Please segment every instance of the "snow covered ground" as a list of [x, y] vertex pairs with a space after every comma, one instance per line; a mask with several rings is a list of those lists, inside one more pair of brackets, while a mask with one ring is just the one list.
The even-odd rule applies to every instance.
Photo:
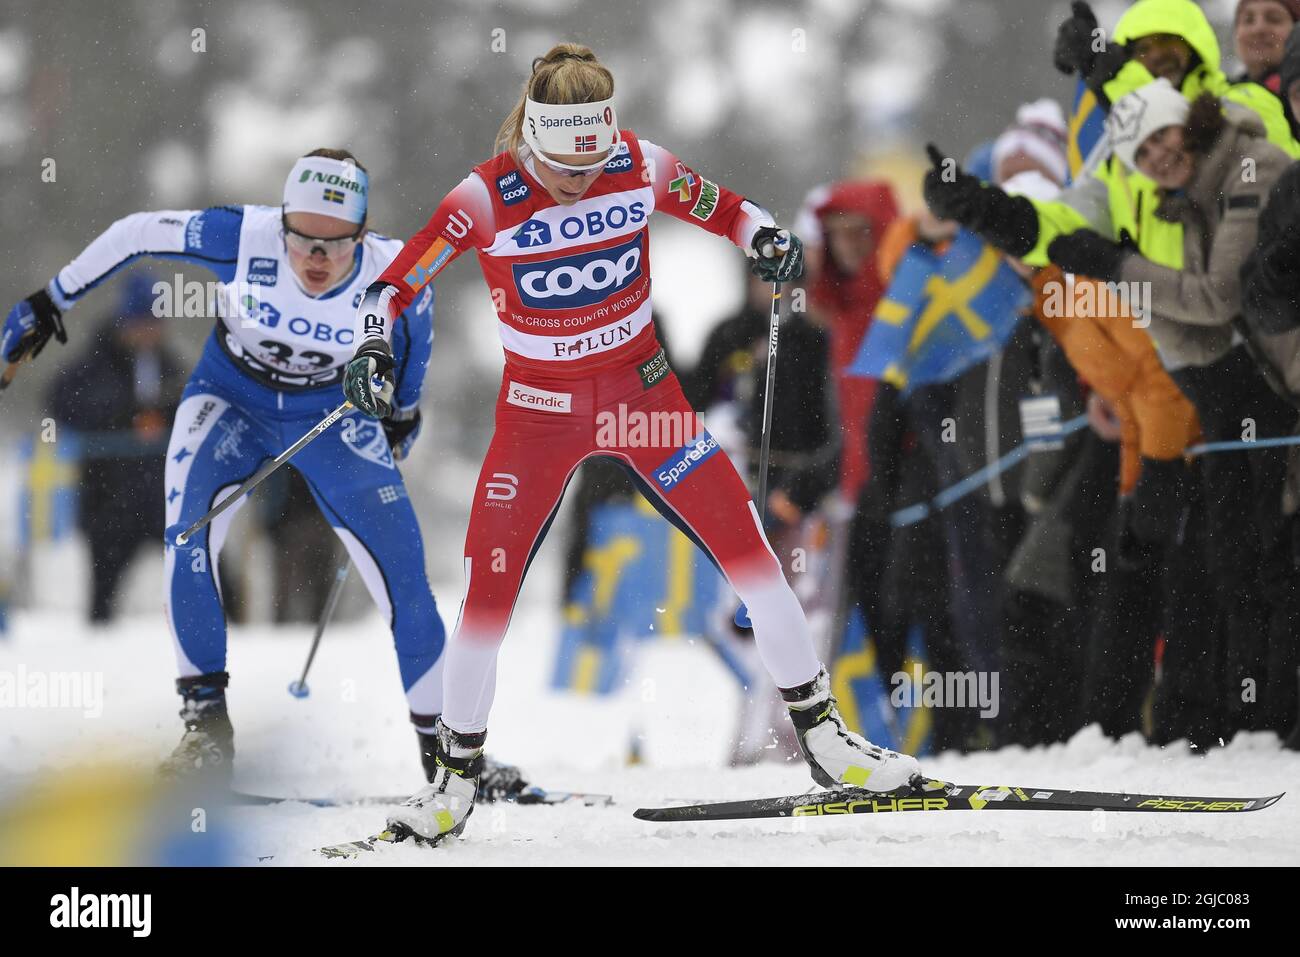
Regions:
[[[1279, 751], [1272, 736], [1246, 736], [1205, 757], [1146, 746], [1136, 737], [1114, 744], [1090, 728], [1062, 747], [929, 758], [924, 765], [930, 774], [967, 783], [1138, 790], [1222, 796], [1253, 796], [1292, 791], [1270, 810], [1240, 815], [1167, 815], [1064, 813], [981, 815], [972, 812], [708, 824], [647, 824], [631, 817], [633, 808], [687, 798], [723, 799], [800, 792], [810, 785], [801, 762], [773, 763], [742, 771], [724, 768], [737, 692], [709, 653], [684, 641], [650, 647], [624, 693], [611, 700], [580, 699], [546, 690], [556, 629], [553, 613], [536, 600], [517, 614], [502, 660], [489, 744], [495, 756], [521, 764], [544, 787], [614, 794], [614, 808], [480, 806], [463, 839], [433, 850], [399, 844], [355, 862], [327, 862], [310, 853], [311, 847], [365, 836], [383, 824], [384, 808], [364, 805], [322, 810], [299, 802], [232, 811], [245, 841], [237, 859], [254, 864], [258, 855], [275, 855], [275, 864], [345, 866], [797, 864], [1058, 865], [1296, 865], [1300, 858], [1300, 755]], [[267, 794], [343, 797], [409, 793], [421, 784], [415, 746], [386, 633], [374, 617], [329, 630], [312, 672], [310, 698], [295, 700], [285, 690], [300, 669], [310, 638], [309, 628], [244, 628], [232, 632], [230, 706], [237, 733], [237, 785]], [[7, 640], [0, 640], [0, 673], [82, 671], [103, 675], [102, 714], [93, 718], [74, 708], [0, 708], [0, 780], [12, 787], [96, 759], [148, 766], [170, 750], [179, 736], [170, 641], [160, 615], [131, 617], [107, 630], [91, 631], [72, 613], [19, 614]], [[644, 764], [626, 767], [629, 741], [638, 736]]]

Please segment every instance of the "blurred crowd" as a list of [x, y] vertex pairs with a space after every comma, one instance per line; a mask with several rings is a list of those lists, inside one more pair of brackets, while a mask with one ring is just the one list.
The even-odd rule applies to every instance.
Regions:
[[[1110, 28], [1100, 28], [1087, 5], [1076, 3], [1041, 63], [1078, 77], [1079, 95], [1069, 114], [1050, 98], [1026, 104], [958, 163], [936, 151], [925, 184], [927, 207], [906, 215], [895, 198], [914, 184], [865, 179], [821, 185], [810, 192], [794, 230], [805, 240], [810, 268], [781, 321], [766, 511], [769, 537], [783, 561], [819, 525], [835, 567], [814, 588], [831, 607], [828, 661], [853, 614], [866, 622], [882, 677], [898, 673], [913, 653], [908, 635], [923, 633], [927, 666], [941, 672], [996, 672], [1002, 705], [993, 721], [968, 708], [935, 710], [932, 743], [937, 749], [1054, 743], [1093, 723], [1113, 738], [1137, 731], [1158, 744], [1185, 739], [1196, 751], [1218, 746], [1243, 730], [1274, 732], [1294, 749], [1300, 652], [1300, 536], [1297, 532], [1297, 410], [1300, 406], [1300, 78], [1300, 1], [1240, 0], [1231, 41], [1246, 72], [1228, 78], [1211, 25], [1191, 0], [1137, 0]], [[995, 251], [1026, 292], [993, 352], [918, 382], [891, 370], [873, 377], [854, 369], [874, 326], [905, 323], [905, 272], [927, 255], [936, 263], [971, 232]], [[771, 289], [749, 279], [744, 307], [713, 329], [695, 369], [677, 368], [689, 396], [713, 431], [754, 474], [760, 445]], [[1005, 458], [1042, 427], [1033, 399], [1048, 399], [1055, 440]], [[1092, 117], [1104, 129], [1098, 147], [1081, 154], [1080, 132]], [[590, 474], [584, 502], [620, 486]], [[977, 472], [968, 494], [935, 498]], [[910, 331], [913, 348], [927, 336], [924, 317]]]
[[[90, 585], [88, 621], [99, 626], [112, 621], [120, 610], [122, 585], [140, 552], [161, 549], [166, 491], [160, 464], [188, 370], [168, 336], [168, 321], [155, 315], [155, 276], [135, 271], [119, 284], [117, 297], [77, 357], [57, 370], [50, 386], [48, 406], [57, 428], [76, 436], [75, 521], [87, 544]], [[316, 508], [307, 485], [295, 470], [278, 472], [258, 495], [247, 537], [271, 538], [290, 547], [271, 549], [271, 610], [274, 623], [315, 622], [324, 606], [333, 568], [339, 563], [334, 535]], [[250, 601], [247, 562], [226, 562], [219, 566], [224, 606], [233, 621], [243, 623], [248, 617]]]

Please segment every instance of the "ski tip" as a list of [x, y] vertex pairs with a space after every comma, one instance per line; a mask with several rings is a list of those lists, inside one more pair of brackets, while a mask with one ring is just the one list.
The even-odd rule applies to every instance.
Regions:
[[676, 822], [707, 818], [707, 810], [711, 805], [696, 804], [690, 805], [675, 806], [652, 808], [639, 808], [633, 811], [634, 818], [650, 822]]
[[363, 840], [352, 841], [316, 848], [316, 852], [329, 859], [350, 859], [355, 858], [366, 852], [374, 852], [380, 843], [397, 844], [415, 835], [409, 829], [397, 827], [383, 829], [384, 830]]
[[[545, 805], [580, 804], [586, 807], [606, 807], [614, 804], [613, 795], [580, 792], [554, 791], [530, 785], [515, 796], [501, 799], [505, 803], [511, 803], [521, 805]], [[500, 803], [490, 801], [486, 803]]]

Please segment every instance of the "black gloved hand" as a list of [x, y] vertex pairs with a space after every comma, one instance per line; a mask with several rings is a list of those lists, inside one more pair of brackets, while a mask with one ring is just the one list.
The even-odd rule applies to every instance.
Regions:
[[752, 272], [766, 282], [785, 282], [799, 279], [803, 274], [803, 245], [799, 238], [787, 229], [777, 227], [763, 226], [756, 231], [752, 241], [752, 246], [755, 256], [750, 267]]
[[344, 394], [357, 410], [372, 418], [383, 419], [391, 414], [395, 386], [393, 373], [394, 361], [390, 347], [383, 339], [365, 339], [345, 368], [343, 383]]
[[1033, 250], [1038, 238], [1038, 215], [1031, 201], [1021, 196], [1012, 197], [999, 188], [984, 183], [949, 160], [932, 144], [927, 144], [927, 152], [934, 166], [925, 175], [923, 190], [925, 201], [933, 213], [942, 220], [954, 220], [1000, 250], [1018, 258]]
[[1053, 64], [1062, 74], [1086, 77], [1091, 72], [1096, 53], [1093, 49], [1094, 33], [1098, 27], [1098, 22], [1089, 5], [1081, 0], [1075, 0], [1071, 6], [1072, 14], [1058, 28], [1053, 51]]
[[1123, 260], [1136, 251], [1131, 239], [1126, 232], [1122, 232], [1120, 242], [1113, 241], [1090, 229], [1083, 229], [1056, 237], [1048, 246], [1047, 253], [1050, 260], [1064, 271], [1108, 282], [1119, 282]]
[[401, 461], [406, 458], [421, 429], [422, 417], [418, 407], [404, 412], [395, 409], [381, 421], [395, 461]]
[[923, 196], [928, 207], [939, 219], [955, 221], [963, 225], [970, 219], [981, 201], [980, 193], [985, 187], [979, 178], [966, 172], [954, 161], [950, 162], [933, 144], [927, 144], [927, 153], [933, 165], [926, 173], [923, 183]]
[[62, 313], [44, 288], [16, 304], [7, 315], [0, 336], [0, 354], [8, 363], [16, 363], [25, 358], [36, 358], [52, 336], [65, 345], [68, 337], [62, 320]]
[[1108, 111], [1111, 104], [1103, 89], [1104, 85], [1117, 75], [1130, 58], [1130, 51], [1125, 45], [1109, 41], [1104, 50], [1097, 55], [1089, 71], [1084, 77], [1087, 87], [1094, 92], [1104, 109]]

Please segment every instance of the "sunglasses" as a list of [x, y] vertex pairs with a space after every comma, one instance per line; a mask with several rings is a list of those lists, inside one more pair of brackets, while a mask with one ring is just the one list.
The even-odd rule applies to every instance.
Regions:
[[356, 242], [358, 242], [365, 227], [363, 222], [353, 234], [341, 237], [324, 238], [307, 235], [291, 228], [287, 223], [287, 219], [282, 216], [282, 229], [287, 248], [307, 257], [313, 254], [319, 248], [327, 258], [335, 259], [342, 258], [350, 254]]
[[554, 172], [572, 178], [590, 176], [600, 172], [618, 151], [619, 142], [615, 141], [604, 156], [592, 164], [578, 166], [562, 163], [547, 157], [539, 151], [534, 150], [533, 155], [540, 163]]

